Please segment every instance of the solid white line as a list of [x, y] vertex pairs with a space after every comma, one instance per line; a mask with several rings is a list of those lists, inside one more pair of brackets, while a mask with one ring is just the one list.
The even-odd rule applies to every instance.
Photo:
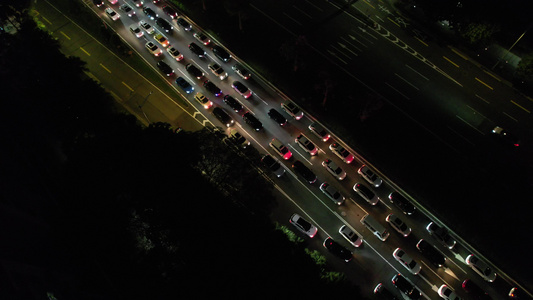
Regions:
[[386, 82], [385, 83], [385, 84], [398, 93], [407, 99], [410, 100], [410, 98], [405, 95], [395, 88]]
[[516, 122], [518, 122], [518, 120], [505, 112], [502, 112], [502, 113]]
[[406, 66], [414, 72], [416, 73], [426, 80], [429, 81], [429, 79], [420, 73], [410, 66], [406, 64]]
[[456, 115], [456, 117], [472, 128], [476, 130], [478, 132], [483, 135], [485, 135], [485, 133], [481, 131], [474, 126], [469, 123], [465, 120], [460, 117], [461, 116]]
[[403, 80], [403, 81], [411, 86], [417, 90], [418, 90], [420, 89], [413, 84], [408, 81], [396, 73], [394, 73], [397, 77]]

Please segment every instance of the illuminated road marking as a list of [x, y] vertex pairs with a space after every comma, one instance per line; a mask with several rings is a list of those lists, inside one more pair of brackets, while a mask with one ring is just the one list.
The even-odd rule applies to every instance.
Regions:
[[410, 100], [410, 98], [405, 95], [395, 88], [386, 82], [385, 83], [385, 84], [398, 93], [404, 97], [408, 100]]
[[452, 127], [447, 126], [448, 130], [449, 129], [460, 137], [473, 146], [475, 145], [475, 144], [465, 137], [458, 132], [451, 128]]
[[[359, 51], [362, 52], [361, 49], [354, 45], [349, 41], [346, 38], [342, 37], [340, 38], [350, 45]], [[349, 35], [351, 38], [355, 40], [355, 38], [353, 36]], [[367, 47], [366, 45], [365, 47]]]
[[81, 49], [86, 55], [91, 56], [91, 54], [84, 49], [85, 48], [80, 47], [80, 51]]
[[490, 72], [486, 70], [483, 70], [486, 74], [492, 77], [498, 81], [501, 82], [501, 79], [499, 78], [494, 74], [493, 74]]
[[394, 24], [401, 28], [401, 26], [389, 17], [386, 18]]
[[323, 11], [323, 9], [314, 4], [307, 0], [305, 0], [306, 2], [317, 9], [317, 10], [322, 11]]
[[124, 82], [122, 80], [122, 84], [128, 88], [129, 90], [133, 92], [134, 90]]
[[518, 120], [505, 112], [502, 112], [502, 113], [516, 122], [518, 122]]
[[111, 71], [102, 64], [100, 63], [99, 65], [108, 72], [111, 73], [113, 73]]
[[479, 78], [475, 77], [476, 80], [490, 89], [493, 90], [493, 88], [481, 80]]
[[292, 7], [300, 12], [309, 18], [312, 18], [312, 16], [302, 10], [294, 5]]
[[452, 64], [456, 67], [459, 68], [459, 65], [458, 65], [445, 56], [443, 56], [444, 59], [448, 61], [448, 62]]
[[283, 14], [290, 19], [299, 25], [301, 25], [303, 24], [299, 22], [295, 19], [286, 13], [284, 12]]
[[63, 35], [63, 36], [69, 40], [71, 40], [71, 38], [62, 31], [59, 32]]
[[441, 277], [435, 272], [423, 261], [421, 261], [422, 265], [423, 263], [425, 267], [426, 265], [427, 270], [429, 270], [434, 274], [440, 279], [453, 290], [454, 290], [448, 282]]
[[456, 115], [456, 117], [472, 128], [478, 132], [483, 135], [485, 135], [485, 133], [481, 131], [474, 126], [469, 123], [465, 120], [460, 117], [461, 116]]
[[488, 104], [489, 104], [491, 103], [487, 100], [476, 94], [475, 95], [475, 96]]
[[408, 84], [417, 90], [418, 90], [420, 89], [413, 84], [409, 82], [405, 79], [396, 73], [395, 74], [396, 76], [401, 79], [406, 83]]
[[53, 23], [51, 22], [47, 19], [44, 17], [42, 17], [42, 19], [51, 25]]
[[348, 48], [346, 45], [339, 42], [336, 43], [342, 48], [348, 51], [353, 54], [353, 55], [358, 56], [358, 54]]
[[466, 60], [469, 60], [468, 57], [461, 53], [457, 50], [454, 48], [450, 48], [452, 52], [453, 52], [462, 58]]
[[428, 81], [429, 81], [429, 79], [417, 71], [413, 68], [406, 64], [406, 68], [407, 67], [412, 70], [412, 71], [416, 73], [423, 78]]
[[480, 115], [484, 118], [487, 119], [485, 116], [470, 106], [468, 104], [467, 107], [468, 107], [475, 112], [473, 113], [476, 114]]
[[417, 37], [414, 38], [419, 41], [421, 43], [427, 47], [428, 47], [428, 44], [423, 41]]
[[313, 165], [305, 156], [300, 153], [298, 149], [297, 149], [293, 146], [290, 144], [287, 145], [293, 150], [293, 151], [297, 153], [305, 160], [311, 165]]
[[[332, 45], [331, 47], [335, 50], [340, 54], [341, 54], [346, 57], [350, 59], [351, 59], [351, 57], [344, 53], [339, 49]], [[337, 56], [336, 54], [337, 58], [341, 59]]]
[[513, 100], [511, 100], [511, 103], [515, 104], [517, 106], [528, 113], [532, 113], [530, 111], [519, 104]]

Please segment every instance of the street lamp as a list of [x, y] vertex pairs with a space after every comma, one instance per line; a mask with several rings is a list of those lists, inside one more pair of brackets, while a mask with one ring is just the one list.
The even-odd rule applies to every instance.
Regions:
[[150, 95], [151, 96], [153, 92], [154, 91], [150, 91], [150, 92], [144, 99], [143, 103], [141, 104], [140, 104], [137, 102], [138, 107], [141, 111], [146, 119], [149, 124], [150, 122], [150, 121], [147, 116], [142, 107], [144, 106], [147, 101]]

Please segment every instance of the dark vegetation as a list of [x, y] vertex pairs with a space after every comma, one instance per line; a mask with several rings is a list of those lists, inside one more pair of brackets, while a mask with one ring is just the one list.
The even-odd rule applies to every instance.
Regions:
[[[212, 297], [261, 298], [324, 296], [357, 298], [357, 287], [348, 283], [341, 274], [331, 271], [317, 253], [306, 248], [306, 241], [283, 226], [272, 224], [268, 217], [270, 210], [276, 203], [269, 184], [250, 161], [258, 162], [259, 154], [252, 148], [244, 152], [225, 145], [223, 135], [205, 130], [193, 133], [182, 131], [177, 133], [167, 124], [157, 123], [143, 129], [132, 116], [117, 112], [112, 99], [100, 86], [83, 74], [83, 63], [77, 57], [63, 57], [56, 41], [23, 16], [19, 33], [15, 35], [0, 35], [3, 46], [0, 53], [3, 91], [2, 100], [2, 119], [9, 130], [2, 130], [4, 147], [24, 150], [19, 165], [30, 165], [29, 178], [38, 178], [36, 183], [26, 182], [25, 188], [46, 196], [51, 203], [41, 203], [36, 196], [26, 207], [15, 194], [2, 199], [2, 204], [43, 218], [51, 231], [45, 243], [33, 248], [28, 246], [34, 243], [15, 227], [3, 229], [18, 237], [16, 244], [3, 239], [2, 253], [9, 253], [2, 260], [15, 260], [15, 253], [22, 251], [29, 253], [22, 262], [46, 269], [43, 291], [36, 286], [26, 289], [17, 288], [18, 280], [4, 278], [0, 294], [2, 299], [30, 299], [49, 291], [59, 299], [166, 299]], [[19, 59], [33, 57], [37, 48], [40, 56], [29, 64], [21, 64]], [[64, 274], [60, 284], [52, 285], [54, 273]], [[2, 178], [7, 179], [11, 175], [2, 171]], [[59, 145], [52, 150], [50, 144]]]

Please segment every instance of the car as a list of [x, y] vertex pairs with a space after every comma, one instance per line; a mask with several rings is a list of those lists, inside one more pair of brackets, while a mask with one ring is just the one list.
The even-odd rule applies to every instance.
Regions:
[[154, 39], [159, 43], [165, 48], [169, 46], [169, 41], [163, 34], [159, 33], [155, 35], [154, 34]]
[[335, 241], [330, 237], [329, 237], [324, 240], [323, 245], [326, 249], [328, 249], [331, 253], [347, 262], [351, 261], [353, 257], [353, 253], [346, 248]]
[[288, 101], [284, 103], [281, 103], [281, 108], [288, 114], [297, 120], [299, 120], [303, 117], [304, 113], [292, 102], [290, 101]]
[[346, 225], [344, 225], [340, 227], [339, 232], [344, 238], [354, 246], [356, 247], [360, 247], [361, 246], [363, 242], [363, 238], [353, 230]]
[[164, 61], [162, 60], [157, 63], [157, 67], [167, 76], [170, 76], [174, 74], [174, 70]]
[[154, 19], [158, 17], [158, 14], [150, 8], [148, 7], [143, 7], [143, 11], [146, 16], [152, 20], [156, 20]]
[[207, 90], [215, 95], [215, 97], [219, 97], [222, 93], [221, 89], [212, 82], [208, 80], [206, 80], [203, 85]]
[[141, 8], [143, 6], [144, 2], [141, 0], [131, 0], [131, 1], [136, 7]]
[[197, 32], [193, 34], [194, 38], [195, 38], [200, 42], [205, 45], [209, 45], [210, 41], [211, 42], [209, 38], [203, 33], [199, 32]]
[[470, 279], [465, 279], [462, 284], [462, 288], [466, 291], [471, 298], [476, 299], [486, 299], [488, 300], [492, 298], [482, 289]]
[[162, 1], [160, 0], [152, 0], [153, 3], [156, 4], [160, 3]]
[[247, 112], [243, 114], [243, 120], [254, 129], [257, 131], [260, 131], [263, 127], [262, 128], [262, 124], [251, 112]]
[[115, 4], [119, 3], [118, 2], [118, 0], [108, 0], [109, 3], [114, 5]]
[[406, 225], [400, 218], [395, 215], [391, 213], [386, 218], [386, 222], [388, 222], [394, 229], [405, 237], [409, 236], [411, 232], [411, 228]]
[[120, 17], [120, 16], [113, 8], [109, 7], [108, 6], [105, 10], [105, 12], [108, 16], [109, 17], [114, 21], [118, 20]]
[[436, 248], [428, 242], [423, 239], [420, 239], [418, 243], [416, 245], [417, 249], [435, 266], [438, 268], [439, 267], [443, 267], [446, 260], [446, 257]]
[[167, 5], [164, 5], [162, 8], [163, 12], [169, 16], [172, 18], [170, 19], [174, 19], [178, 17], [178, 13], [171, 7]]
[[243, 148], [245, 148], [250, 145], [250, 142], [245, 139], [236, 129], [232, 129], [230, 132], [230, 137], [235, 144]]
[[333, 153], [343, 160], [344, 162], [349, 164], [352, 163], [355, 158], [353, 154], [352, 154], [338, 143], [334, 143], [329, 146], [329, 149], [333, 151]]
[[177, 20], [177, 24], [181, 26], [185, 31], [189, 31], [193, 28], [192, 27], [184, 18], [178, 17]]
[[299, 215], [295, 213], [290, 217], [289, 222], [302, 232], [312, 238], [317, 234], [318, 228], [310, 223], [309, 222]]
[[451, 249], [455, 246], [456, 242], [449, 234], [447, 230], [433, 222], [430, 222], [426, 227], [426, 228], [430, 235], [434, 237], [445, 246], [450, 249]]
[[392, 277], [392, 281], [393, 285], [410, 299], [414, 300], [421, 299], [422, 297], [421, 292], [406, 279], [400, 274], [397, 274]]
[[197, 92], [197, 93], [194, 97], [196, 101], [202, 105], [205, 109], [208, 109], [213, 106], [213, 102], [211, 101], [204, 95], [200, 92]]
[[173, 47], [168, 47], [167, 50], [168, 53], [174, 58], [178, 61], [184, 60], [182, 59], [184, 58], [183, 56], [179, 51], [177, 48]]
[[139, 24], [147, 33], [148, 34], [153, 34], [154, 32], [154, 28], [147, 22], [143, 20], [142, 19], [139, 23]]
[[382, 183], [383, 182], [381, 178], [376, 175], [368, 166], [364, 165], [362, 165], [358, 170], [358, 174], [362, 176], [365, 180], [375, 187], [379, 187]]
[[268, 155], [263, 156], [261, 160], [261, 161], [265, 167], [266, 167], [271, 171], [278, 177], [282, 176], [285, 172], [285, 170], [277, 160], [270, 155], [266, 154]]
[[155, 24], [164, 30], [164, 31], [168, 33], [172, 33], [173, 27], [168, 21], [162, 18], [158, 17], [157, 16]]
[[162, 53], [161, 49], [156, 45], [152, 42], [150, 41], [146, 43], [145, 46], [150, 52], [151, 53], [155, 56], [160, 56]]
[[326, 196], [332, 200], [335, 204], [340, 205], [344, 202], [345, 198], [338, 190], [328, 183], [327, 182], [323, 182], [320, 186], [319, 188]]
[[104, 5], [104, 4], [103, 0], [93, 0], [93, 4], [94, 4], [98, 7], [100, 7]]
[[131, 6], [126, 3], [125, 3], [118, 7], [128, 15], [128, 17], [133, 17], [136, 13]]
[[516, 287], [512, 287], [508, 295], [509, 297], [509, 299], [526, 299], [525, 295], [522, 291], [522, 290]]
[[325, 159], [322, 163], [322, 166], [324, 166], [328, 172], [334, 176], [335, 176], [336, 179], [341, 180], [345, 179], [346, 175], [346, 173], [343, 169], [336, 165], [333, 161], [329, 159]]
[[516, 147], [520, 146], [520, 140], [514, 135], [508, 132], [501, 127], [500, 126], [496, 126], [492, 131], [492, 133], [496, 136], [504, 143], [508, 145]]
[[144, 34], [144, 33], [139, 27], [137, 24], [134, 24], [129, 26], [130, 32], [136, 36], [138, 38], [142, 37]]
[[246, 99], [250, 97], [252, 94], [251, 90], [248, 89], [245, 85], [238, 81], [235, 81], [232, 83], [232, 87], [242, 96]]
[[178, 77], [176, 80], [177, 85], [184, 91], [188, 94], [194, 91], [194, 87], [189, 83], [182, 77]]
[[398, 300], [398, 298], [391, 293], [383, 284], [384, 283], [378, 283], [374, 289], [374, 294], [379, 295], [382, 299], [393, 300]]
[[243, 108], [242, 104], [236, 100], [236, 99], [229, 95], [225, 95], [223, 99], [223, 102], [227, 104], [229, 106], [236, 112], [240, 112]]
[[488, 264], [481, 260], [473, 254], [470, 254], [465, 260], [466, 264], [469, 266], [485, 280], [489, 282], [493, 282], [496, 279], [497, 275], [488, 265]]
[[277, 139], [275, 138], [273, 138], [271, 142], [269, 144], [271, 148], [283, 158], [286, 160], [290, 159], [292, 156], [292, 154], [290, 150]]
[[224, 109], [219, 107], [215, 107], [212, 112], [213, 115], [223, 124], [227, 127], [229, 127], [234, 124], [234, 121], [233, 120], [227, 113]]
[[395, 191], [390, 193], [388, 197], [390, 201], [391, 202], [397, 206], [404, 214], [408, 215], [412, 215], [415, 211], [416, 210], [415, 206], [399, 193]]
[[223, 48], [221, 46], [215, 45], [212, 50], [213, 50], [213, 52], [216, 57], [224, 62], [228, 62], [231, 58], [231, 55]]
[[438, 293], [441, 298], [449, 300], [461, 300], [461, 298], [456, 295], [454, 291], [447, 286], [448, 285], [443, 284], [438, 290]]
[[307, 181], [311, 184], [312, 184], [317, 181], [317, 177], [305, 164], [298, 160], [296, 160], [293, 164], [292, 166], [295, 172], [301, 176]]
[[232, 68], [240, 77], [246, 80], [248, 80], [251, 76], [251, 74], [240, 64], [235, 64]]
[[374, 192], [372, 192], [369, 188], [364, 185], [360, 183], [356, 183], [353, 188], [354, 191], [358, 194], [366, 201], [372, 205], [376, 205], [379, 201], [379, 199]]
[[190, 43], [188, 47], [189, 47], [190, 51], [197, 55], [200, 58], [205, 56], [206, 54], [206, 53], [200, 46], [193, 42], [191, 43]]
[[318, 150], [315, 146], [306, 136], [301, 133], [295, 138], [295, 141], [302, 149], [308, 153], [313, 156], [318, 154]]
[[421, 265], [419, 264], [413, 259], [403, 250], [401, 248], [397, 248], [393, 253], [393, 257], [399, 262], [410, 272], [414, 275], [416, 275], [420, 272], [421, 268]]
[[316, 122], [314, 122], [310, 124], [308, 128], [313, 134], [319, 138], [324, 142], [328, 141], [330, 138], [330, 134], [327, 133], [323, 126]]
[[201, 79], [204, 75], [204, 73], [197, 67], [194, 64], [190, 63], [186, 65], [186, 69], [190, 74], [198, 79]]
[[224, 71], [220, 65], [216, 63], [211, 63], [213, 64], [209, 64], [208, 67], [214, 75], [218, 77], [220, 80], [224, 80], [228, 76], [227, 72]]
[[281, 126], [283, 126], [287, 124], [287, 121], [285, 117], [279, 112], [276, 109], [272, 108], [267, 112], [267, 113], [270, 118], [272, 119]]

